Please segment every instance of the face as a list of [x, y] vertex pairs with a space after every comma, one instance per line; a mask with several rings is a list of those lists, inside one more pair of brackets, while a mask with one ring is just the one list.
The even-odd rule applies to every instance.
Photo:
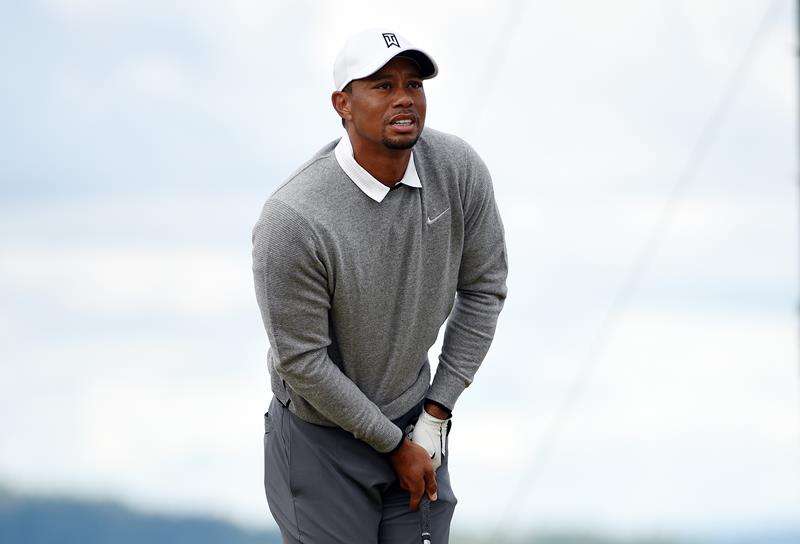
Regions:
[[424, 126], [426, 110], [426, 100], [418, 65], [410, 59], [402, 57], [395, 57], [375, 73], [365, 78], [351, 81], [351, 93], [334, 93], [333, 99], [334, 105], [342, 117], [347, 120], [348, 130], [352, 137], [391, 149], [409, 149], [416, 143]]

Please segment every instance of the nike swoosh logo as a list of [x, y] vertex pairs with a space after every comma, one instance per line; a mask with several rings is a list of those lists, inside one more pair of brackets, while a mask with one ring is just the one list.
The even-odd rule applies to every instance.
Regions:
[[442, 212], [438, 215], [432, 219], [428, 217], [426, 217], [427, 224], [429, 225], [433, 223], [443, 216], [449, 209], [449, 207]]

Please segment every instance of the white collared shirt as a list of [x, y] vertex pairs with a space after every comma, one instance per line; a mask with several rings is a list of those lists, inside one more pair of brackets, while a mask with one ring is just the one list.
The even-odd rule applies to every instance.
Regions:
[[[346, 132], [334, 149], [336, 159], [343, 170], [354, 183], [368, 196], [376, 201], [381, 202], [391, 189], [375, 178], [354, 159], [352, 145]], [[412, 150], [406, 170], [402, 179], [397, 182], [416, 187], [422, 187], [414, 162], [414, 155]]]

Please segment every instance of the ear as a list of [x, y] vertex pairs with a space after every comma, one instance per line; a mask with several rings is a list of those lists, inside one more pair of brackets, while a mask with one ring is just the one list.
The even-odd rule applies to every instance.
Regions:
[[351, 98], [349, 94], [341, 91], [334, 91], [331, 96], [332, 105], [342, 119], [349, 121], [352, 119], [351, 110]]

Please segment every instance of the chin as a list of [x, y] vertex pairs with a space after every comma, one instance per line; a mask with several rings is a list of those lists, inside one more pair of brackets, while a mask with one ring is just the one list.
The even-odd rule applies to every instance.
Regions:
[[409, 135], [408, 137], [392, 138], [384, 137], [382, 141], [384, 146], [390, 149], [397, 149], [399, 150], [412, 148], [416, 143], [420, 136], [419, 132], [413, 136]]

